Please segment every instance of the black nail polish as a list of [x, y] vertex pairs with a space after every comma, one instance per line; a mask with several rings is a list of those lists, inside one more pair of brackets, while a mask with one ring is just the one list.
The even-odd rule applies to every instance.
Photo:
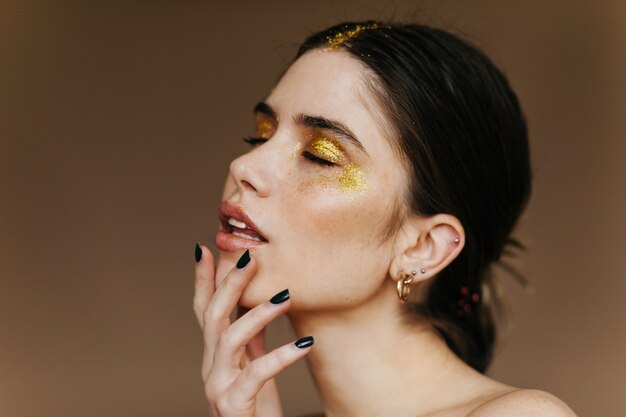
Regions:
[[269, 301], [273, 304], [279, 304], [287, 301], [290, 297], [289, 291], [290, 290], [286, 289], [282, 291], [273, 296]]
[[249, 263], [250, 259], [249, 250], [246, 250], [242, 256], [241, 256], [236, 265], [238, 269], [242, 269]]
[[202, 255], [202, 250], [198, 242], [196, 242], [195, 249], [195, 260], [197, 264], [201, 259]]
[[295, 343], [296, 347], [301, 348], [305, 348], [310, 346], [314, 344], [314, 340], [313, 336], [307, 336], [297, 340]]

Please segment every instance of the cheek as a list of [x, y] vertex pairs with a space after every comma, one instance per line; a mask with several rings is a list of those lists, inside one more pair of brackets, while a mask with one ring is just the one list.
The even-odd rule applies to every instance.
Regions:
[[[385, 280], [389, 263], [388, 248], [380, 245], [377, 236], [385, 223], [390, 209], [381, 203], [390, 202], [389, 184], [372, 183], [358, 166], [336, 169], [308, 165], [305, 169], [291, 166], [284, 182], [273, 190], [271, 208], [275, 240], [266, 247], [255, 250], [259, 260], [259, 270], [245, 291], [241, 300], [242, 305], [252, 307], [264, 301], [282, 289], [289, 288], [293, 299], [293, 310], [310, 310], [348, 307], [371, 296]], [[229, 197], [237, 191], [232, 181], [226, 181], [224, 196]], [[224, 271], [218, 271], [218, 276], [223, 276], [228, 270], [223, 264]], [[234, 260], [228, 264], [229, 269], [234, 264]]]
[[371, 186], [372, 179], [366, 177], [364, 170], [358, 164], [350, 163], [339, 169], [319, 168], [317, 174], [302, 181], [297, 191], [299, 198], [300, 210], [293, 210], [294, 216], [293, 223], [302, 225], [305, 234], [328, 244], [345, 244], [349, 242], [351, 246], [367, 248], [372, 245], [376, 231], [375, 227], [380, 224], [385, 214], [385, 207], [380, 203], [389, 200], [381, 194], [388, 188], [374, 181]]
[[299, 309], [331, 308], [339, 306], [345, 307], [368, 297], [377, 290], [386, 276], [388, 261], [385, 256], [386, 251], [376, 239], [377, 229], [385, 220], [386, 210], [379, 203], [380, 198], [375, 189], [369, 188], [365, 192], [360, 188], [350, 191], [341, 188], [341, 183], [320, 177], [313, 181], [304, 181], [292, 196], [285, 198], [283, 223], [285, 227], [280, 237], [280, 260], [276, 260], [280, 272], [272, 267], [276, 275], [283, 275], [294, 292], [294, 308]]
[[301, 187], [299, 195], [310, 197], [304, 201], [299, 210], [293, 212], [293, 219], [289, 221], [299, 225], [304, 235], [328, 242], [333, 241], [342, 241], [360, 229], [359, 225], [366, 223], [369, 216], [364, 211], [364, 199], [357, 200], [354, 196], [348, 197], [338, 190], [335, 179], [319, 178], [317, 184], [306, 184]]

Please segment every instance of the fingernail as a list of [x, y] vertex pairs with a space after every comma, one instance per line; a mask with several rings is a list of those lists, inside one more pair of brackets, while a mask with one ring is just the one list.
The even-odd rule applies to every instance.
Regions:
[[236, 265], [238, 269], [243, 269], [249, 262], [250, 261], [249, 250], [246, 250], [242, 256], [241, 256]]
[[314, 340], [313, 336], [307, 336], [297, 340], [294, 345], [299, 348], [305, 348], [310, 346], [314, 344]]
[[289, 291], [290, 290], [286, 289], [282, 291], [273, 296], [269, 301], [273, 304], [279, 304], [287, 301], [290, 297]]
[[202, 255], [202, 250], [198, 242], [196, 242], [195, 249], [195, 260], [197, 264], [201, 259]]

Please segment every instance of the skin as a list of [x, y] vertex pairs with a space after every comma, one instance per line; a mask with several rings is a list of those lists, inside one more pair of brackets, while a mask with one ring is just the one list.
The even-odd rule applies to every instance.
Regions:
[[[380, 234], [389, 221], [408, 178], [392, 145], [393, 137], [362, 82], [368, 70], [343, 51], [310, 51], [293, 64], [265, 101], [278, 113], [276, 120], [256, 114], [257, 135], [268, 140], [232, 161], [222, 197], [243, 206], [270, 243], [251, 250], [251, 261], [242, 271], [234, 267], [242, 253], [220, 251], [218, 263], [205, 245], [196, 268], [196, 290], [194, 307], [206, 340], [202, 373], [209, 407], [215, 416], [281, 416], [274, 376], [305, 355], [320, 393], [327, 416], [480, 416], [523, 415], [574, 416], [561, 401], [542, 391], [522, 390], [495, 381], [471, 369], [448, 349], [444, 342], [423, 322], [405, 323], [394, 287], [401, 271], [419, 271], [411, 284], [412, 302], [419, 302], [425, 284], [458, 255], [464, 244], [464, 228], [454, 216], [442, 214], [427, 217], [404, 215], [400, 229], [389, 240], [381, 241]], [[361, 142], [369, 155], [360, 154], [353, 145], [346, 145], [339, 166], [318, 166], [301, 154], [314, 148], [310, 144], [324, 134], [296, 123], [293, 118], [300, 114], [322, 116], [341, 121]], [[287, 314], [298, 337], [314, 335], [315, 346], [299, 350], [290, 343], [269, 353], [265, 352], [262, 329], [283, 312]], [[347, 191], [338, 180], [346, 164], [356, 165], [367, 187]], [[277, 306], [267, 302], [268, 298], [288, 287], [292, 298]], [[233, 323], [229, 314], [239, 305], [241, 317]]]

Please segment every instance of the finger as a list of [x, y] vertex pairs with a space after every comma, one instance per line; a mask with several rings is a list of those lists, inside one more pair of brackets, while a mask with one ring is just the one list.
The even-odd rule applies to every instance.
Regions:
[[195, 288], [193, 306], [200, 327], [204, 329], [203, 317], [203, 313], [206, 309], [215, 289], [214, 278], [215, 273], [214, 264], [214, 257], [210, 250], [204, 246], [197, 243], [196, 249], [195, 284]]
[[247, 344], [273, 320], [280, 315], [287, 311], [290, 305], [289, 295], [289, 291], [286, 289], [277, 294], [269, 300], [252, 309], [243, 316], [237, 320], [221, 333], [216, 349], [214, 362], [215, 370], [218, 374], [222, 371], [230, 372], [233, 368], [238, 368]]
[[247, 352], [249, 357], [253, 360], [266, 354], [265, 337], [265, 329], [263, 329], [253, 337], [249, 342], [246, 347]]
[[[264, 336], [265, 334], [265, 329], [263, 329], [250, 340], [246, 346], [246, 354], [242, 359], [240, 368], [242, 369], [252, 360], [265, 354], [266, 353]], [[251, 309], [239, 305], [237, 308], [237, 319], [241, 317]]]
[[235, 267], [232, 268], [217, 288], [206, 309], [203, 314], [204, 328], [205, 351], [212, 360], [215, 350], [215, 346], [222, 332], [230, 325], [231, 321], [230, 316], [238, 301], [244, 289], [256, 271], [257, 265], [253, 256], [247, 250], [242, 256]]
[[266, 382], [275, 376], [287, 367], [306, 355], [311, 351], [311, 347], [313, 343], [313, 337], [309, 336], [297, 341], [280, 347], [261, 357], [254, 360], [242, 371], [233, 384], [233, 395], [237, 401], [249, 401], [255, 398]]
[[238, 301], [245, 287], [253, 276], [257, 269], [257, 263], [252, 253], [247, 250], [240, 258], [237, 263], [227, 274], [217, 287], [204, 313], [204, 323], [213, 327], [213, 329], [219, 333], [230, 323], [230, 316]]

